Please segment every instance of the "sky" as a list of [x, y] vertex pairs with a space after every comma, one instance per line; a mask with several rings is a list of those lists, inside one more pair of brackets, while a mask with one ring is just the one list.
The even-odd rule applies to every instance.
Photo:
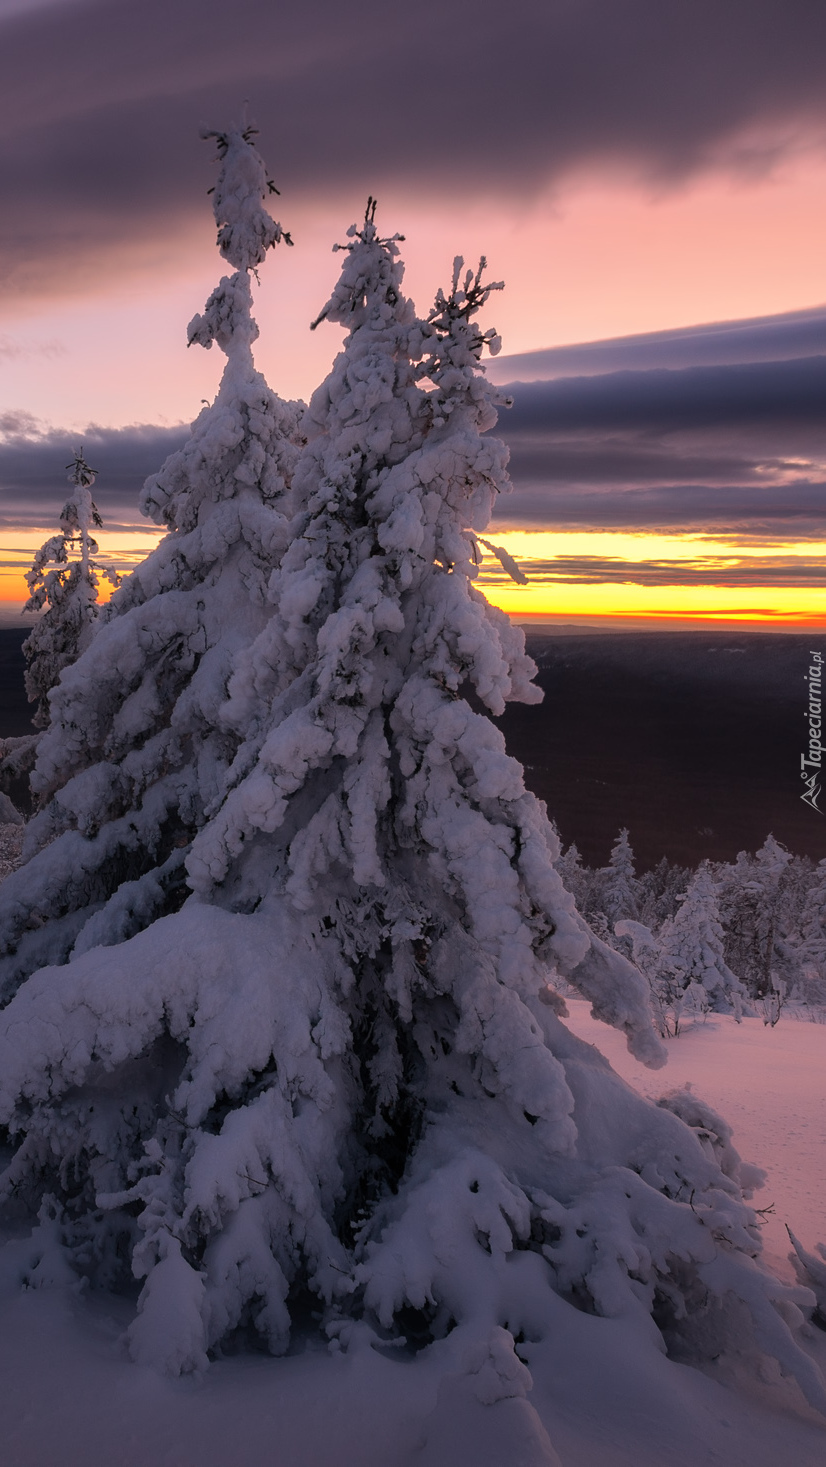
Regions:
[[271, 254], [256, 289], [257, 363], [282, 396], [306, 398], [327, 371], [342, 339], [339, 327], [308, 328], [338, 274], [332, 247], [375, 194], [383, 229], [404, 233], [405, 286], [424, 314], [458, 253], [474, 264], [482, 252], [506, 287], [486, 308], [505, 345], [488, 372], [514, 396], [497, 429], [510, 445], [514, 493], [498, 505], [491, 536], [520, 557], [530, 580], [518, 588], [488, 559], [481, 575], [487, 594], [515, 615], [563, 624], [665, 627], [741, 621], [781, 628], [826, 625], [826, 560], [821, 550], [826, 491], [826, 9], [819, 0], [490, 0], [423, 0], [390, 7], [382, 0], [235, 1], [232, 8], [203, 0], [0, 0], [0, 622], [17, 625], [34, 547], [56, 528], [67, 464], [80, 441], [99, 476], [95, 494], [106, 521], [101, 550], [124, 570], [149, 551], [158, 533], [137, 514], [139, 485], [179, 443], [221, 374], [220, 354], [186, 347], [186, 326], [222, 274], [207, 191], [215, 180], [214, 149], [198, 132], [238, 118], [245, 103], [259, 128], [258, 144], [281, 191], [277, 213], [297, 244]]

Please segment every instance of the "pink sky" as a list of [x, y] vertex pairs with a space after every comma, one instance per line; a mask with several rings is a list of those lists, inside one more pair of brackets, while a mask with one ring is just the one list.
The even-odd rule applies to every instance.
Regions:
[[[257, 294], [258, 364], [281, 395], [307, 397], [326, 372], [341, 339], [336, 327], [307, 330], [338, 272], [331, 245], [361, 213], [368, 190], [378, 195], [381, 226], [405, 234], [406, 287], [423, 314], [458, 252], [473, 264], [482, 252], [507, 289], [487, 309], [508, 354], [701, 323], [773, 315], [826, 302], [826, 12], [796, 0], [695, 0], [689, 12], [646, 0], [584, 0], [572, 7], [535, 0], [476, 0], [470, 26], [464, 0], [427, 0], [389, 12], [378, 0], [353, 0], [346, 13], [329, 0], [307, 0], [300, 10], [275, 10], [267, 0], [237, 0], [230, 24], [218, 0], [171, 6], [158, 0], [0, 0], [0, 190], [0, 488], [7, 577], [15, 526], [49, 520], [45, 471], [20, 468], [26, 454], [90, 430], [188, 422], [214, 392], [222, 364], [218, 352], [185, 349], [185, 328], [221, 274], [207, 192], [214, 176], [212, 144], [198, 141], [198, 124], [224, 124], [248, 97], [260, 130], [260, 147], [282, 191], [276, 211], [297, 242], [266, 262]], [[658, 471], [690, 508], [694, 463], [708, 503], [723, 482], [741, 496], [724, 533], [737, 536], [745, 494], [776, 485], [775, 516], [787, 482], [805, 486], [807, 519], [777, 530], [778, 545], [821, 537], [817, 517], [826, 487], [826, 442], [788, 427], [745, 457], [743, 424], [686, 458], [687, 441], [660, 431]], [[539, 530], [567, 524], [549, 490], [546, 522], [539, 525], [543, 474], [536, 469], [527, 519]], [[638, 427], [614, 489], [634, 488], [629, 467], [654, 440]], [[137, 492], [121, 480], [114, 514], [128, 523]], [[607, 479], [589, 528], [612, 526]], [[61, 494], [62, 454], [55, 446], [55, 505]], [[603, 474], [613, 440], [607, 428], [599, 441]], [[807, 583], [822, 595], [812, 547]], [[549, 445], [548, 483], [562, 460]], [[647, 593], [632, 610], [656, 615]], [[797, 586], [794, 605], [805, 610], [806, 586]], [[698, 510], [689, 515], [692, 534], [703, 528]], [[680, 534], [671, 508], [663, 526]], [[99, 494], [107, 495], [105, 452]]]
[[[388, 188], [379, 200], [382, 220], [405, 234], [406, 285], [421, 311], [448, 275], [454, 252], [474, 261], [484, 252], [507, 289], [487, 308], [508, 353], [677, 326], [770, 314], [818, 304], [826, 299], [823, 246], [826, 221], [826, 157], [810, 146], [759, 177], [733, 177], [720, 169], [661, 189], [621, 172], [583, 171], [523, 202], [482, 195], [474, 200], [430, 201], [416, 188]], [[49, 293], [5, 301], [0, 332], [0, 403], [66, 427], [188, 420], [217, 383], [221, 359], [185, 347], [185, 327], [220, 274], [221, 264], [213, 248], [209, 202], [204, 194], [200, 215], [166, 250], [123, 248], [117, 267], [80, 285], [48, 281]], [[341, 338], [335, 327], [310, 334], [308, 327], [338, 270], [331, 248], [363, 205], [360, 197], [313, 201], [283, 196], [278, 209], [297, 241], [294, 251], [280, 250], [262, 270], [256, 308], [262, 334], [256, 355], [274, 389], [286, 396], [307, 396], [325, 373]]]

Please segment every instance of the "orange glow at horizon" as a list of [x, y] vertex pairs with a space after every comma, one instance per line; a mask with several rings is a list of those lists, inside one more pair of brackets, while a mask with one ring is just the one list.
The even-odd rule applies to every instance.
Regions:
[[578, 618], [667, 620], [732, 620], [826, 626], [826, 588], [740, 587], [661, 585], [651, 586], [605, 583], [572, 586], [531, 588], [530, 582], [527, 587], [483, 586], [487, 599], [518, 621], [524, 618]]
[[[9, 541], [13, 536], [13, 544], [0, 543], [0, 607], [7, 618], [16, 611], [21, 612], [29, 594], [25, 579], [26, 572], [30, 569], [35, 551], [56, 531], [39, 527], [34, 529], [19, 529], [7, 534]], [[93, 558], [102, 564], [113, 567], [122, 575], [127, 574], [141, 562], [166, 532], [150, 526], [140, 526], [126, 533], [98, 530], [96, 536], [100, 552]], [[114, 589], [106, 578], [100, 577], [98, 598], [101, 603], [108, 601]]]
[[[516, 558], [530, 578], [524, 587], [505, 577], [494, 557], [485, 552], [478, 584], [487, 598], [517, 620], [554, 622], [565, 619], [614, 623], [758, 623], [782, 628], [826, 626], [826, 557], [818, 542], [800, 542], [743, 544], [713, 536], [586, 532], [514, 531], [496, 533], [496, 539]], [[0, 546], [0, 604], [6, 621], [21, 609], [28, 595], [24, 575], [45, 535], [41, 529], [18, 532], [13, 548]], [[114, 565], [123, 575], [136, 567], [164, 532], [143, 527], [133, 532], [99, 532], [99, 561]], [[824, 568], [824, 585], [761, 584], [760, 562], [787, 568], [790, 578], [803, 561], [808, 567]], [[754, 573], [754, 584], [724, 584], [727, 566]], [[614, 579], [576, 579], [590, 574], [589, 561], [609, 563]], [[707, 565], [708, 583], [680, 583], [680, 572], [701, 574]], [[645, 583], [649, 566], [657, 569], [657, 584]], [[104, 580], [100, 600], [106, 601], [112, 590]]]
[[[819, 542], [740, 543], [716, 536], [585, 532], [503, 531], [496, 537], [530, 577], [524, 586], [507, 579], [492, 556], [485, 554], [479, 584], [489, 600], [516, 619], [640, 620], [646, 622], [695, 621], [704, 622], [729, 621], [809, 626], [826, 622], [826, 558]], [[790, 580], [801, 563], [824, 572], [824, 585], [796, 586], [774, 581], [767, 585], [760, 573], [761, 564], [787, 571]], [[612, 578], [587, 580], [605, 562], [610, 563]], [[692, 583], [681, 582], [681, 571], [695, 576]], [[727, 575], [736, 578], [738, 584], [726, 584]], [[704, 572], [709, 579], [697, 584]]]

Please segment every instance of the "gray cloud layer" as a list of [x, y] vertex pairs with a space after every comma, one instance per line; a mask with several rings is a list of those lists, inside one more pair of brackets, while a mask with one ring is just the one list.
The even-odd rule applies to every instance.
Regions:
[[[801, 129], [822, 128], [826, 113], [826, 7], [809, 0], [575, 0], [455, 0], [388, 6], [385, 0], [306, 0], [299, 6], [268, 0], [175, 0], [65, 0], [0, 17], [0, 187], [4, 200], [0, 244], [5, 289], [39, 290], [53, 269], [68, 277], [79, 261], [102, 258], [108, 248], [174, 228], [201, 203], [209, 168], [195, 132], [198, 121], [223, 124], [249, 97], [275, 177], [291, 192], [337, 189], [358, 198], [390, 179], [418, 179], [432, 190], [532, 190], [583, 161], [624, 159], [659, 177], [680, 177], [717, 159], [743, 172], [767, 167]], [[749, 130], [772, 140], [764, 145], [744, 141]]]
[[[523, 561], [522, 565], [532, 582], [548, 584], [599, 584], [604, 583], [664, 586], [675, 585], [733, 587], [769, 587], [822, 588], [826, 582], [826, 567], [822, 561], [782, 557], [744, 557], [732, 562], [720, 557], [706, 557], [692, 561], [683, 559], [655, 559], [639, 561], [608, 557], [563, 555], [554, 560]], [[498, 570], [485, 567], [480, 577], [480, 585], [507, 584], [508, 578]]]
[[[0, 497], [0, 526], [54, 526], [68, 492], [66, 468], [79, 437], [59, 429], [38, 430], [38, 425], [26, 415], [0, 413]], [[116, 430], [90, 427], [81, 437], [87, 460], [100, 474], [93, 493], [108, 530], [141, 523], [137, 507], [139, 491], [145, 478], [159, 468], [165, 457], [183, 444], [189, 432], [185, 427], [168, 428], [152, 425], [138, 425]]]
[[661, 485], [646, 489], [606, 489], [577, 492], [576, 488], [540, 485], [524, 486], [516, 478], [516, 492], [501, 503], [495, 521], [502, 527], [627, 530], [631, 531], [700, 532], [745, 540], [752, 537], [763, 540], [822, 539], [826, 513], [826, 481], [800, 482], [788, 486], [746, 487], [701, 484]]
[[[497, 505], [497, 521], [501, 525], [568, 528], [705, 530], [713, 534], [778, 539], [822, 539], [826, 504], [826, 355], [803, 359], [669, 370], [615, 372], [514, 385], [515, 407], [502, 413], [497, 431], [509, 443], [515, 492]], [[64, 500], [65, 470], [76, 438], [58, 429], [43, 430], [27, 415], [0, 413], [0, 524], [52, 525]], [[100, 473], [95, 495], [109, 527], [138, 524], [137, 501], [141, 484], [184, 439], [188, 429], [141, 425], [115, 430], [92, 427], [82, 436], [88, 459]]]
[[500, 356], [487, 365], [488, 376], [496, 383], [527, 382], [574, 376], [588, 376], [620, 371], [737, 365], [748, 362], [778, 362], [826, 353], [826, 305], [813, 308], [752, 319], [718, 322]]
[[512, 385], [515, 407], [501, 415], [500, 430], [509, 442], [515, 494], [498, 505], [499, 523], [575, 527], [688, 529], [707, 527], [715, 533], [822, 539], [826, 498], [826, 355], [797, 360], [639, 372], [632, 371]]
[[724, 425], [777, 427], [788, 425], [797, 431], [815, 426], [823, 419], [823, 405], [826, 400], [826, 356], [780, 362], [748, 362], [730, 366], [690, 367], [681, 370], [629, 371], [545, 382], [514, 384], [515, 405], [508, 414], [508, 434], [521, 436], [538, 430], [555, 434], [583, 429], [672, 432], [714, 428]]

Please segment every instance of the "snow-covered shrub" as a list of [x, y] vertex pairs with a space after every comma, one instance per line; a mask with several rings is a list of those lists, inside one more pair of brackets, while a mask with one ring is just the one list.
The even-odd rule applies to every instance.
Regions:
[[522, 1398], [531, 1381], [513, 1346], [562, 1330], [574, 1309], [628, 1321], [643, 1340], [663, 1347], [653, 1315], [674, 1327], [734, 1304], [752, 1319], [751, 1338], [795, 1374], [812, 1402], [826, 1408], [822, 1381], [790, 1330], [811, 1293], [782, 1284], [760, 1266], [756, 1218], [743, 1196], [750, 1186], [720, 1126], [652, 1104], [627, 1088], [597, 1052], [571, 1035], [548, 979], [561, 973], [651, 1066], [663, 1062], [641, 974], [588, 931], [554, 868], [559, 842], [493, 723], [462, 696], [467, 685], [494, 715], [511, 699], [538, 700], [521, 634], [475, 590], [476, 541], [507, 482], [505, 447], [490, 436], [498, 401], [479, 362], [486, 339], [474, 321], [489, 288], [457, 261], [451, 289], [422, 322], [404, 296], [396, 242], [378, 237], [372, 210], [349, 236], [343, 272], [323, 315], [348, 327], [344, 348], [307, 411], [308, 442], [293, 478], [296, 515], [268, 582], [270, 618], [237, 659], [222, 720], [239, 744], [186, 860], [192, 897], [133, 936], [33, 974], [0, 1017], [0, 1115], [18, 1144], [0, 1192], [58, 1208], [66, 1257], [94, 1279], [112, 1280], [122, 1257], [146, 1280], [129, 1338], [134, 1357], [177, 1371], [203, 1367], [211, 1347], [250, 1327], [279, 1352], [311, 1296], [333, 1345], [345, 1348], [355, 1333], [433, 1345], [468, 1387], [455, 1395], [468, 1406]]
[[[578, 905], [592, 927], [604, 940], [631, 956], [633, 946], [628, 925], [636, 920], [614, 915], [636, 902], [641, 926], [668, 949], [682, 943], [687, 927], [686, 895], [704, 867], [716, 890], [715, 945], [722, 934], [722, 965], [743, 990], [731, 989], [735, 1007], [744, 997], [773, 1023], [784, 1009], [817, 1012], [826, 995], [826, 922], [821, 920], [826, 909], [822, 868], [816, 869], [808, 857], [794, 856], [770, 836], [755, 856], [742, 851], [734, 863], [702, 863], [694, 872], [662, 858], [654, 868], [633, 879], [633, 886], [613, 880], [611, 866], [592, 871], [566, 854], [557, 865], [568, 887], [576, 892]], [[686, 978], [677, 950], [667, 953], [656, 975], [649, 948], [633, 959], [642, 966], [654, 986], [652, 995], [661, 1033], [673, 1033], [682, 1013], [691, 1010], [709, 1008], [708, 984]], [[691, 962], [696, 976], [703, 963]], [[621, 854], [622, 840], [613, 849]]]
[[663, 1038], [676, 1036], [679, 1030], [684, 994], [678, 985], [665, 977], [662, 967], [662, 950], [658, 937], [644, 924], [628, 919], [617, 921], [612, 937], [618, 950], [627, 952], [634, 964], [646, 979], [649, 985], [652, 1010], [657, 1030]]
[[802, 1284], [814, 1293], [816, 1302], [813, 1318], [821, 1329], [826, 1329], [826, 1245], [817, 1242], [815, 1254], [809, 1253], [787, 1225], [787, 1230], [793, 1249], [789, 1257]]
[[[286, 404], [272, 393], [253, 363], [251, 347], [259, 332], [250, 314], [250, 272], [281, 233], [261, 204], [268, 187], [265, 167], [248, 134], [232, 129], [218, 136], [220, 166], [214, 204], [221, 248], [237, 273], [223, 279], [189, 329], [189, 343], [217, 344], [228, 358], [217, 397], [196, 419], [189, 439], [143, 487], [143, 512], [170, 532], [120, 588], [98, 619], [96, 634], [50, 696], [51, 724], [40, 740], [31, 783], [42, 809], [28, 827], [24, 867], [5, 882], [0, 906], [0, 994], [8, 998], [22, 978], [45, 962], [59, 963], [96, 945], [118, 943], [183, 900], [185, 854], [209, 807], [219, 796], [239, 739], [219, 716], [234, 656], [255, 637], [268, 618], [267, 581], [289, 537], [283, 508], [300, 442], [301, 404]], [[79, 484], [73, 503], [91, 505], [88, 489]]]

